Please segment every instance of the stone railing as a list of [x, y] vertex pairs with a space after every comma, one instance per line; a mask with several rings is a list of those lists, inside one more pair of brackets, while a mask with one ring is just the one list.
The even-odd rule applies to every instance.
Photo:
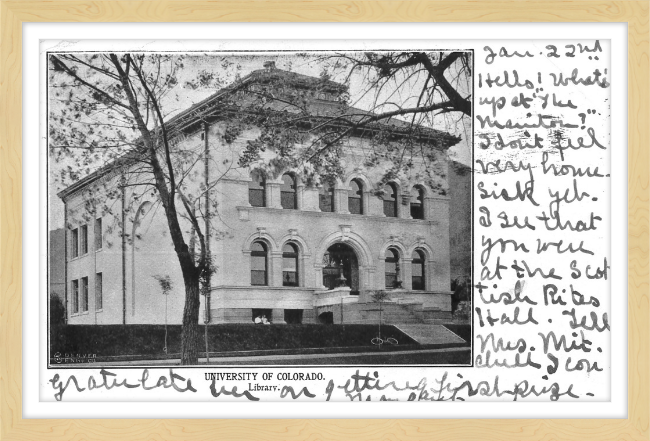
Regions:
[[358, 302], [358, 296], [352, 296], [350, 287], [339, 287], [329, 290], [323, 289], [314, 291], [314, 306], [319, 307], [331, 305], [338, 305], [342, 303], [354, 303]]

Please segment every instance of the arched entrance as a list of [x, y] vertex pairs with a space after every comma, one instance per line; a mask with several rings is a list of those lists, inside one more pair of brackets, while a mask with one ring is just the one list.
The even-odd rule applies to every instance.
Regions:
[[320, 324], [333, 324], [334, 322], [333, 316], [333, 312], [329, 311], [327, 311], [322, 313], [318, 316], [318, 320]]
[[346, 286], [350, 287], [352, 295], [359, 295], [359, 268], [357, 256], [353, 249], [349, 246], [343, 243], [336, 243], [328, 248], [323, 257], [323, 285], [329, 289], [333, 289], [337, 287]]

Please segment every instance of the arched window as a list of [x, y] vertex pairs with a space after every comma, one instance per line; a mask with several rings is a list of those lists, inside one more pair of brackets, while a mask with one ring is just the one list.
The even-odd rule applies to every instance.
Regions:
[[424, 219], [424, 206], [423, 202], [424, 196], [424, 191], [420, 186], [416, 186], [411, 189], [410, 214], [413, 219]]
[[334, 187], [329, 183], [324, 183], [319, 190], [319, 207], [322, 212], [334, 212], [335, 209], [334, 204]]
[[249, 184], [249, 202], [251, 206], [256, 207], [266, 207], [265, 194], [265, 181], [262, 177], [256, 178], [254, 177], [252, 181]]
[[295, 178], [291, 175], [287, 173], [282, 176], [281, 195], [281, 205], [283, 209], [297, 209], [297, 200], [296, 183]]
[[299, 252], [297, 246], [292, 243], [286, 243], [283, 248], [283, 286], [299, 286], [298, 267]]
[[412, 254], [412, 290], [425, 290], [425, 269], [424, 264], [425, 260], [423, 252], [419, 250], [415, 250]]
[[384, 188], [383, 205], [383, 211], [385, 216], [390, 217], [397, 217], [398, 213], [398, 204], [397, 189], [396, 185], [392, 183], [388, 183]]
[[393, 248], [389, 248], [386, 252], [385, 259], [385, 287], [389, 289], [392, 288], [398, 288], [401, 282], [400, 279], [399, 254], [397, 250]]
[[348, 194], [348, 209], [351, 214], [363, 214], [363, 185], [361, 181], [357, 179], [353, 179], [350, 183]]
[[267, 269], [267, 245], [260, 241], [252, 243], [251, 254], [251, 285], [263, 286], [268, 284]]

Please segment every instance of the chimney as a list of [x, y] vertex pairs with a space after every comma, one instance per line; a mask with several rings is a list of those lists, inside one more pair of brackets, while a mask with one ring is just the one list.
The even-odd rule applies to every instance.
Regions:
[[266, 61], [263, 65], [263, 67], [267, 70], [276, 70], [275, 61]]

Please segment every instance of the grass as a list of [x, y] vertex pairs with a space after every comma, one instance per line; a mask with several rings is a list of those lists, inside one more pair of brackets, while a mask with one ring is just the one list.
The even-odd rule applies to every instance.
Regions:
[[[310, 324], [292, 325], [221, 324], [208, 326], [208, 339], [211, 352], [225, 352], [317, 348], [371, 346], [370, 340], [377, 335], [377, 325], [314, 325]], [[164, 325], [65, 325], [51, 329], [51, 356], [57, 353], [72, 356], [79, 354], [93, 354], [97, 357], [128, 356], [163, 356], [165, 329]], [[168, 330], [167, 342], [169, 354], [180, 354], [181, 325], [169, 325]], [[416, 344], [411, 338], [391, 325], [382, 325], [382, 337], [396, 338], [401, 345]], [[201, 338], [200, 349], [204, 347], [203, 338]], [[204, 330], [202, 325], [200, 331], [202, 337]]]

